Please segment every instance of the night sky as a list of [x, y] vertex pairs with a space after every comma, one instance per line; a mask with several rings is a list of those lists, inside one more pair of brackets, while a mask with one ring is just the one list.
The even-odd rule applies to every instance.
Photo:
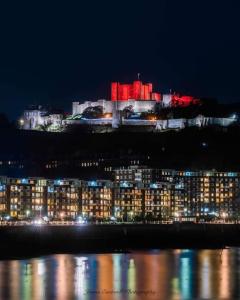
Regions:
[[139, 71], [143, 81], [152, 81], [155, 85], [155, 90], [166, 93], [169, 89], [198, 96], [214, 97], [226, 102], [240, 101], [239, 81], [240, 75], [240, 5], [239, 1], [224, 0], [193, 0], [189, 1], [173, 0], [143, 1], [139, 0], [119, 1], [52, 1], [8, 1], [0, 6], [0, 95], [1, 111], [6, 113], [11, 118], [16, 118], [28, 104], [52, 104], [63, 108], [70, 112], [72, 100], [87, 100], [109, 97], [111, 80], [128, 81], [135, 80]]

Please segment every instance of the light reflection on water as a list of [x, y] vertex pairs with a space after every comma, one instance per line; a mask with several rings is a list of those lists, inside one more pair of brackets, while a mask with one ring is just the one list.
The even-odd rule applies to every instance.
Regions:
[[118, 300], [153, 299], [231, 299], [240, 298], [240, 248], [219, 250], [164, 250], [144, 252], [137, 252], [129, 254], [100, 254], [78, 255], [55, 255], [23, 260], [8, 260], [0, 261], [0, 299], [27, 300], [55, 299], [59, 300], [78, 299], [90, 300], [95, 299], [106, 300], [114, 299]]

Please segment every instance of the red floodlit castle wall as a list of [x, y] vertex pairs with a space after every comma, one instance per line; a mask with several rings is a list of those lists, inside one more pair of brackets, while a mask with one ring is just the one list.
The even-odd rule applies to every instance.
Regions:
[[[141, 81], [137, 80], [138, 81], [135, 81], [131, 84], [123, 84], [116, 82], [112, 82], [111, 85], [111, 100], [114, 101], [126, 101], [130, 99], [139, 100], [153, 100], [158, 102], [161, 101], [161, 94], [159, 93], [153, 92], [153, 87], [152, 83], [143, 84]], [[170, 105], [173, 106], [187, 106], [191, 104], [195, 104], [199, 103], [199, 100], [191, 96], [181, 96], [177, 94], [172, 94], [171, 96], [171, 100]]]
[[160, 101], [162, 96], [158, 93], [153, 93], [153, 88], [152, 83], [143, 84], [142, 82], [138, 80], [139, 81], [135, 81], [131, 84], [121, 84], [117, 82], [113, 82], [111, 85], [111, 100], [114, 101], [118, 100], [121, 101], [126, 101], [130, 99], [141, 100], [151, 100]]
[[195, 104], [199, 103], [199, 100], [194, 98], [195, 97], [190, 96], [186, 96], [172, 95], [172, 105], [175, 106], [187, 106], [191, 104]]
[[111, 99], [112, 101], [116, 101], [118, 98], [118, 84], [117, 82], [113, 82], [111, 85]]

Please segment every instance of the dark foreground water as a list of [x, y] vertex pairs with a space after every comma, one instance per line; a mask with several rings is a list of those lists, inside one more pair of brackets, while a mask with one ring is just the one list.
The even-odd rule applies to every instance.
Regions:
[[76, 299], [100, 299], [104, 300], [111, 299], [162, 299], [166, 300], [171, 299], [240, 299], [240, 247], [222, 250], [160, 250], [127, 254], [54, 255], [30, 259], [18, 260], [0, 260], [0, 299], [27, 299], [31, 300], [42, 299], [57, 299], [61, 300]]

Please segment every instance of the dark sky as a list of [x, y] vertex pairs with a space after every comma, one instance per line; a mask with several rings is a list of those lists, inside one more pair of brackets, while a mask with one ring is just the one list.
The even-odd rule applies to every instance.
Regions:
[[62, 107], [71, 112], [71, 100], [83, 100], [108, 97], [110, 93], [109, 87], [111, 80], [133, 81], [139, 71], [142, 75], [142, 80], [155, 82], [155, 90], [165, 92], [170, 89], [199, 96], [216, 97], [223, 101], [231, 102], [240, 100], [239, 83], [240, 73], [240, 1], [222, 0], [193, 0], [189, 1], [173, 0], [143, 1], [139, 0], [119, 1], [80, 1], [60, 1], [4, 1], [0, 6], [0, 95], [1, 111], [6, 112], [10, 118], [16, 118], [28, 104], [49, 103]]

